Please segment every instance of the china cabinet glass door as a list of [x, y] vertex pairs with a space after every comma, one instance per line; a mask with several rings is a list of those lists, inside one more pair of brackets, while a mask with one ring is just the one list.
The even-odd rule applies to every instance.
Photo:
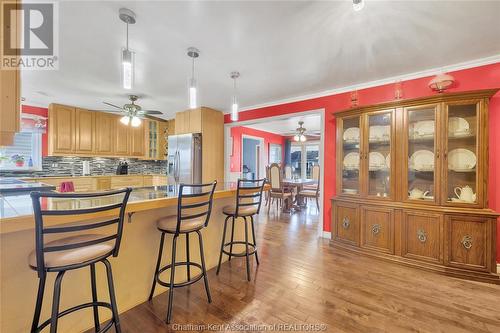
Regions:
[[367, 195], [379, 198], [384, 198], [388, 199], [392, 197], [391, 186], [391, 157], [392, 147], [393, 125], [393, 110], [368, 114], [366, 120], [367, 126], [367, 135], [365, 136], [366, 146], [365, 152], [362, 159], [365, 164], [363, 169], [367, 171], [367, 177], [361, 177], [366, 180], [366, 191]]
[[445, 165], [443, 165], [445, 182], [444, 180], [445, 187], [443, 190], [443, 203], [463, 205], [477, 205], [479, 201], [478, 194], [480, 192], [478, 178], [478, 170], [482, 169], [477, 165], [482, 165], [478, 131], [480, 127], [480, 119], [479, 115], [480, 105], [478, 101], [470, 102], [446, 104], [445, 122], [446, 130], [444, 134], [446, 138], [445, 143]]
[[439, 145], [438, 139], [439, 137], [438, 130], [439, 127], [437, 113], [438, 105], [425, 105], [427, 106], [409, 107], [404, 109], [404, 135], [406, 143], [404, 148], [408, 163], [406, 164], [405, 177], [403, 184], [406, 188], [402, 194], [405, 201], [414, 201], [434, 203], [438, 202], [439, 184]]
[[342, 119], [342, 130], [341, 137], [342, 141], [341, 154], [342, 161], [341, 182], [341, 193], [349, 195], [359, 195], [360, 191], [360, 157], [361, 133], [360, 129], [361, 119], [358, 115], [357, 117], [345, 118]]

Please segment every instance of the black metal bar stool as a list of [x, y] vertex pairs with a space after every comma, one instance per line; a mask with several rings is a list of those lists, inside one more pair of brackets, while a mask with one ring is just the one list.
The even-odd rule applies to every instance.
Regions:
[[[39, 332], [49, 324], [51, 333], [57, 332], [58, 319], [75, 311], [91, 307], [93, 308], [95, 328], [96, 332], [107, 332], [114, 324], [116, 332], [121, 332], [113, 282], [111, 266], [107, 259], [110, 255], [114, 257], [118, 255], [123, 228], [124, 213], [131, 189], [127, 189], [97, 193], [68, 194], [48, 192], [31, 192], [35, 221], [35, 241], [36, 249], [29, 255], [29, 266], [38, 272], [39, 284], [35, 309], [31, 332]], [[90, 266], [90, 277], [92, 292], [92, 302], [77, 305], [60, 312], [59, 307], [62, 280], [66, 271], [77, 269]], [[57, 272], [54, 287], [51, 318], [39, 325], [46, 279], [48, 272]], [[103, 262], [106, 268], [110, 299], [110, 303], [98, 301], [97, 294], [95, 264], [99, 262]], [[44, 224], [45, 216], [56, 216], [60, 217], [77, 215], [82, 222], [66, 226], [60, 226], [48, 227]], [[105, 326], [100, 327], [98, 308], [103, 307], [110, 309], [112, 313], [112, 319]], [[64, 234], [78, 232], [76, 235], [45, 242], [45, 234]], [[88, 233], [89, 230], [112, 226], [116, 224], [116, 229], [111, 232], [94, 233]], [[90, 214], [104, 213], [105, 218], [89, 220]], [[59, 207], [72, 207], [72, 209], [58, 210], [45, 207]], [[91, 208], [79, 208], [86, 205], [91, 202], [95, 207]]]
[[[205, 264], [203, 245], [201, 230], [208, 225], [211, 213], [213, 201], [213, 196], [217, 181], [207, 184], [180, 184], [179, 189], [177, 211], [177, 215], [162, 218], [157, 221], [157, 228], [161, 232], [161, 236], [158, 256], [149, 299], [151, 301], [155, 292], [156, 283], [169, 288], [169, 296], [166, 322], [170, 323], [172, 315], [173, 299], [173, 294], [174, 288], [184, 287], [192, 284], [203, 278], [208, 300], [211, 304], [211, 298]], [[200, 258], [201, 264], [190, 261], [189, 244], [189, 234], [196, 231], [199, 240], [200, 254]], [[173, 234], [172, 253], [171, 263], [161, 268], [160, 269], [165, 236], [167, 234]], [[176, 262], [176, 246], [177, 240], [180, 234], [186, 234], [186, 261]], [[175, 283], [175, 268], [178, 266], [186, 266], [187, 270], [187, 282]], [[160, 274], [170, 268], [170, 282], [165, 282], [160, 280]], [[202, 271], [198, 276], [191, 278], [191, 265], [198, 268]]]
[[[220, 253], [216, 274], [219, 274], [223, 254], [229, 255], [229, 262], [232, 257], [246, 257], [246, 268], [248, 281], [250, 281], [250, 269], [249, 256], [254, 254], [258, 266], [259, 262], [257, 251], [253, 215], [258, 214], [260, 210], [262, 198], [262, 194], [266, 179], [250, 180], [239, 179], [237, 188], [236, 201], [236, 205], [227, 206], [223, 208], [223, 213], [227, 216], [224, 222], [224, 228]], [[245, 241], [234, 241], [234, 234], [235, 222], [239, 217], [243, 218], [245, 225]], [[225, 243], [227, 225], [228, 219], [232, 219], [231, 238], [230, 242]], [[246, 245], [244, 253], [233, 253], [233, 246], [236, 244]], [[248, 232], [247, 217], [250, 218], [253, 240], [251, 244], [248, 239]], [[229, 251], [224, 250], [228, 246], [230, 247]], [[250, 246], [252, 249], [248, 250]]]

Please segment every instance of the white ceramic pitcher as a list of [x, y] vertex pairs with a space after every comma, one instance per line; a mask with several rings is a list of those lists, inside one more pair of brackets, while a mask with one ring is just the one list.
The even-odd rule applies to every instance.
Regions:
[[463, 201], [470, 202], [475, 202], [476, 200], [476, 194], [475, 194], [470, 186], [467, 185], [463, 187], [455, 187], [454, 191], [458, 199]]
[[425, 191], [425, 192], [417, 188], [413, 188], [412, 190], [408, 192], [409, 196], [409, 198], [414, 199], [418, 199], [422, 198], [428, 194], [429, 194], [429, 191]]

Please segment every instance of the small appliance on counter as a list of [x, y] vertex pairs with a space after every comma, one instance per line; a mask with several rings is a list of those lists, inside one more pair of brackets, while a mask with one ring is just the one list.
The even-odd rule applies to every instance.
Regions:
[[85, 177], [86, 176], [90, 175], [90, 162], [88, 161], [83, 161], [82, 169], [82, 173]]
[[124, 175], [128, 174], [128, 163], [126, 162], [119, 162], [116, 173], [118, 175]]

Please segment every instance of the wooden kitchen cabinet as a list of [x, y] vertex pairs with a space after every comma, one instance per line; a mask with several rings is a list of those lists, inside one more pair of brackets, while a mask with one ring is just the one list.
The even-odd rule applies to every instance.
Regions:
[[394, 229], [394, 214], [391, 208], [371, 206], [362, 206], [360, 210], [361, 212], [361, 236], [360, 245], [361, 247], [376, 251], [393, 254], [394, 252], [394, 237], [393, 233]]
[[442, 214], [414, 210], [406, 210], [403, 212], [402, 223], [402, 256], [408, 258], [419, 260], [424, 260], [432, 262], [443, 263], [443, 257], [443, 218]]
[[96, 131], [95, 130], [95, 112], [77, 108], [75, 111], [75, 153], [80, 154], [91, 154], [95, 152], [95, 140], [94, 136]]
[[145, 121], [142, 121], [139, 127], [129, 127], [130, 147], [129, 156], [136, 157], [145, 157], [145, 131], [148, 131], [145, 128]]
[[114, 128], [115, 126], [114, 139], [114, 145], [113, 154], [119, 156], [128, 156], [130, 152], [130, 126], [122, 123], [117, 119], [115, 119]]
[[200, 133], [202, 132], [202, 116], [205, 111], [204, 110], [209, 108], [200, 107], [196, 109], [188, 110], [176, 113], [175, 122], [175, 134]]
[[332, 227], [333, 234], [333, 238], [341, 242], [354, 245], [359, 245], [359, 205], [349, 203], [345, 202], [338, 202], [334, 204], [334, 209], [333, 213], [335, 217], [334, 221], [336, 221]]
[[[21, 98], [21, 89], [20, 68], [15, 69], [0, 69], [0, 146], [12, 145], [15, 133], [20, 132], [20, 114], [21, 108], [20, 104]], [[0, 20], [2, 26], [0, 30], [2, 31], [0, 38], [0, 44], [4, 46], [4, 36], [17, 36], [15, 43], [19, 43], [20, 39], [20, 20], [18, 15], [11, 15], [12, 23], [8, 24], [7, 20]], [[7, 1], [1, 0], [0, 6]], [[15, 0], [19, 7], [20, 2]]]
[[48, 130], [49, 130], [48, 137], [48, 151], [49, 155], [71, 155], [75, 154], [75, 107], [56, 104], [51, 104], [49, 107]]
[[109, 156], [113, 155], [114, 150], [115, 130], [116, 116], [107, 113], [99, 112], [95, 112], [95, 152], [96, 155], [100, 155]]
[[145, 146], [144, 159], [151, 160], [165, 160], [167, 153], [167, 144], [168, 126], [169, 126], [167, 121], [147, 120], [145, 123]]

